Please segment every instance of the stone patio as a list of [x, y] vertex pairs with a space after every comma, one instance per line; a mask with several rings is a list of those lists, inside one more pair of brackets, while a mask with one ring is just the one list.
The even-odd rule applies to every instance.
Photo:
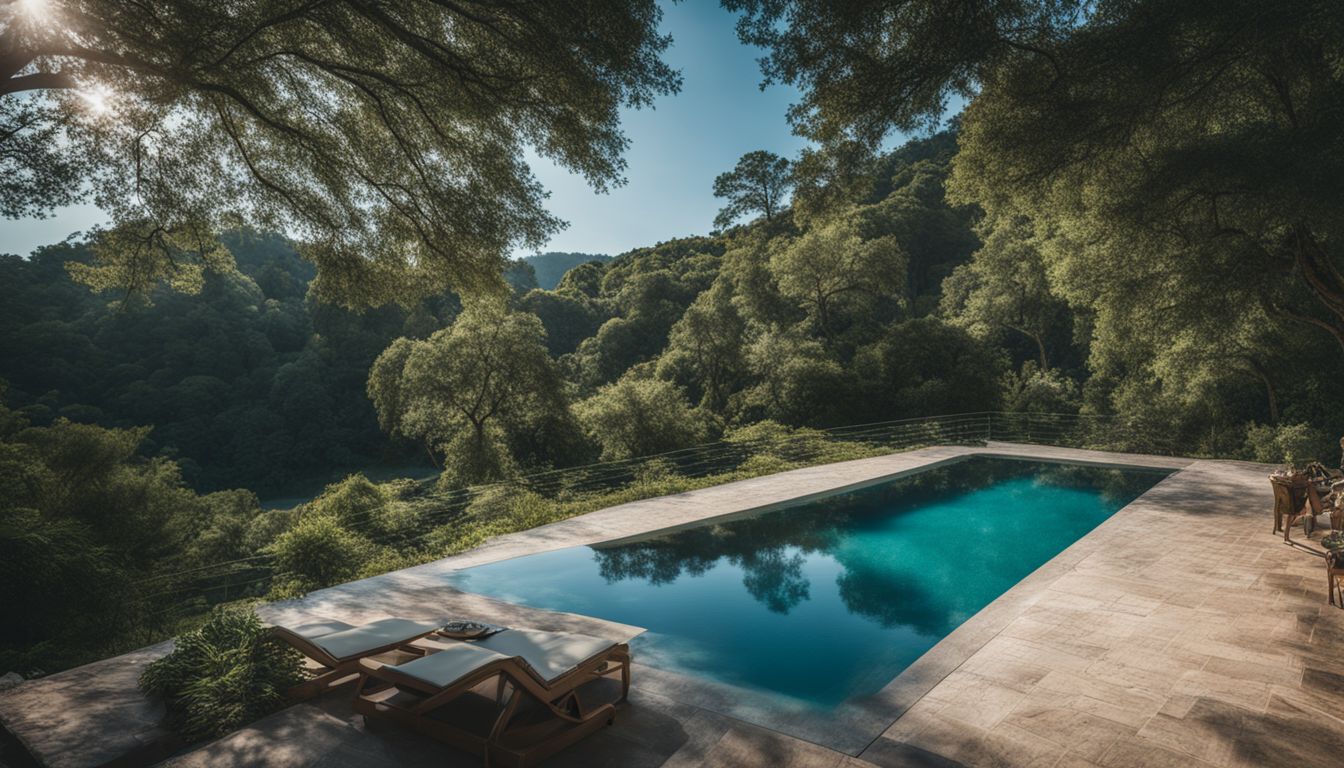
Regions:
[[[589, 618], [531, 610], [447, 589], [438, 579], [446, 571], [535, 552], [628, 537], [881, 481], [974, 453], [1180, 469], [967, 621], [880, 692], [864, 709], [890, 725], [878, 738], [836, 751], [721, 714], [723, 703], [705, 699], [699, 688], [635, 663], [633, 697], [614, 725], [553, 759], [556, 766], [956, 766], [1335, 765], [1344, 751], [1344, 612], [1326, 604], [1323, 561], [1271, 534], [1271, 496], [1263, 465], [1112, 454], [994, 443], [984, 448], [942, 447], [818, 467], [615, 507], [499, 539], [459, 556], [265, 607], [263, 618], [285, 624], [326, 617], [356, 622], [385, 616], [487, 615], [507, 623], [627, 637], [639, 630]], [[143, 761], [152, 754], [158, 713], [133, 691], [139, 666], [167, 649], [157, 647], [28, 683], [0, 696], [0, 720], [49, 766], [105, 765], [124, 755]], [[237, 733], [174, 758], [174, 765], [379, 766], [475, 765], [478, 761], [396, 727], [368, 731], [349, 711], [346, 692], [278, 713]]]

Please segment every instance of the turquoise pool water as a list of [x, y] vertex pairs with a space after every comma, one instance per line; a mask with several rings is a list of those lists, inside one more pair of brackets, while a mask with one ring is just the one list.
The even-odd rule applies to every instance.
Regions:
[[466, 569], [448, 577], [455, 587], [536, 607], [585, 614], [648, 628], [631, 646], [638, 662], [778, 695], [823, 709], [879, 689], [964, 621], [1166, 475], [1166, 471], [1116, 469], [976, 458], [888, 483], [806, 502], [781, 510], [616, 545], [569, 548]]

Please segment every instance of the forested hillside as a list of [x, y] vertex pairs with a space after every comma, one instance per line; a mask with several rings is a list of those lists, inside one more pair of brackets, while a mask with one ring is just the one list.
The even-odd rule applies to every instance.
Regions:
[[594, 254], [558, 252], [547, 252], [522, 258], [522, 261], [532, 267], [538, 287], [549, 290], [555, 288], [566, 273], [575, 267], [591, 261], [610, 261], [610, 256]]
[[[509, 307], [470, 307], [452, 330], [391, 346], [374, 367], [369, 387], [385, 429], [419, 443], [449, 468], [444, 485], [480, 482], [553, 461], [639, 456], [709, 441], [729, 428], [766, 420], [797, 426], [823, 427], [980, 410], [1109, 414], [1190, 454], [1282, 460], [1286, 455], [1328, 457], [1335, 453], [1329, 436], [1344, 428], [1336, 403], [1344, 392], [1341, 362], [1328, 335], [1281, 317], [1257, 316], [1252, 325], [1161, 337], [1147, 330], [1183, 317], [1181, 305], [1136, 305], [1086, 292], [1087, 273], [1063, 274], [1048, 261], [1046, 248], [1060, 248], [1057, 233], [1039, 230], [1027, 216], [988, 218], [977, 204], [950, 204], [947, 189], [958, 138], [950, 132], [921, 139], [842, 175], [823, 153], [806, 156], [793, 173], [798, 187], [791, 210], [708, 236], [679, 239], [625, 253], [607, 264], [584, 264], [570, 271], [555, 289], [516, 294]], [[521, 391], [491, 385], [502, 379], [529, 382]], [[504, 362], [531, 359], [524, 372]], [[435, 383], [455, 380], [451, 393]], [[572, 442], [581, 429], [587, 445]]]
[[[1271, 458], [1282, 440], [1321, 446], [1340, 428], [1341, 365], [1327, 335], [1268, 321], [1230, 344], [1226, 338], [1172, 338], [1166, 348], [1141, 335], [1096, 332], [1096, 306], [1059, 291], [1038, 246], [1041, 235], [1021, 216], [990, 225], [976, 205], [951, 206], [944, 195], [957, 138], [947, 132], [910, 143], [841, 181], [800, 171], [792, 214], [631, 251], [609, 262], [582, 262], [547, 290], [527, 263], [515, 262], [506, 275], [513, 292], [507, 308], [481, 307], [455, 325], [462, 304], [452, 295], [355, 313], [308, 299], [312, 269], [279, 237], [240, 231], [224, 239], [238, 266], [233, 273], [209, 273], [198, 295], [162, 289], [146, 298], [93, 294], [67, 277], [67, 262], [87, 263], [88, 248], [66, 243], [3, 261], [0, 376], [8, 382], [8, 405], [36, 426], [60, 419], [118, 427], [152, 426], [141, 451], [177, 460], [185, 479], [201, 491], [240, 486], [271, 494], [378, 464], [432, 461], [457, 467], [444, 482], [476, 483], [523, 469], [659, 452], [713, 439], [728, 427], [767, 419], [790, 425], [822, 427], [979, 410], [1114, 413], [1173, 435], [1186, 452]], [[492, 368], [531, 358], [531, 372], [513, 371], [512, 391], [490, 390]], [[452, 398], [469, 390], [494, 403], [490, 414], [462, 412]], [[434, 385], [464, 375], [452, 393]]]
[[425, 335], [442, 326], [457, 310], [452, 297], [424, 302], [411, 311], [392, 306], [357, 314], [304, 299], [313, 270], [279, 237], [237, 232], [224, 238], [238, 265], [236, 274], [208, 274], [198, 295], [160, 289], [146, 300], [117, 301], [117, 295], [97, 295], [68, 279], [66, 264], [88, 262], [87, 247], [65, 244], [41, 249], [28, 260], [10, 256], [0, 259], [0, 294], [6, 310], [0, 314], [0, 377], [9, 383], [8, 404], [33, 424], [46, 425], [58, 418], [117, 427], [151, 426], [142, 451], [176, 459], [186, 479], [203, 490], [242, 486], [264, 493], [282, 492], [301, 482], [405, 456], [382, 437], [364, 391], [369, 363], [394, 339], [402, 335]]

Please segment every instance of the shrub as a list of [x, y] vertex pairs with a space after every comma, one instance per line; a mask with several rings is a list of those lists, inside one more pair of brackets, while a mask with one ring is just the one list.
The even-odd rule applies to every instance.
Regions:
[[333, 517], [343, 528], [366, 533], [381, 527], [382, 519], [388, 505], [388, 498], [380, 488], [368, 480], [362, 473], [348, 475], [343, 481], [326, 486], [322, 494], [308, 504], [305, 513]]
[[542, 519], [546, 517], [548, 509], [555, 505], [533, 492], [510, 485], [496, 485], [481, 490], [472, 500], [466, 511], [468, 515], [483, 521], [506, 521], [511, 522], [529, 519]]
[[293, 509], [264, 510], [251, 520], [244, 535], [244, 546], [251, 552], [259, 551], [272, 543], [281, 535], [295, 525], [299, 518], [298, 510]]
[[270, 548], [276, 557], [276, 572], [293, 576], [293, 581], [285, 583], [280, 593], [290, 595], [350, 580], [356, 577], [364, 563], [374, 556], [376, 550], [369, 542], [344, 528], [331, 515], [303, 515], [295, 526], [278, 537]]
[[745, 477], [752, 477], [782, 472], [804, 466], [768, 453], [752, 455], [740, 465], [737, 472]]
[[1077, 382], [1055, 369], [1042, 370], [1035, 362], [1028, 361], [1019, 372], [1008, 372], [1002, 377], [1003, 400], [1003, 410], [1016, 413], [1051, 414], [1076, 414], [1082, 405]]
[[487, 427], [479, 436], [470, 430], [461, 430], [439, 448], [444, 457], [444, 464], [437, 483], [437, 487], [441, 492], [478, 484], [498, 481], [516, 474], [517, 468], [509, 449], [503, 429]]
[[723, 438], [724, 442], [732, 444], [745, 444], [753, 447], [758, 450], [768, 449], [770, 445], [789, 438], [793, 432], [792, 428], [769, 419], [765, 419], [745, 425], [734, 427], [726, 432]]
[[625, 378], [599, 390], [597, 394], [579, 404], [576, 411], [585, 431], [591, 439], [602, 447], [601, 460], [608, 461], [657, 454], [693, 446], [704, 442], [711, 435], [712, 427], [706, 414], [690, 405], [681, 389], [666, 380]]
[[216, 609], [204, 625], [177, 638], [171, 654], [150, 664], [139, 679], [140, 687], [146, 694], [161, 698], [165, 704], [167, 724], [189, 742], [220, 736], [282, 707], [286, 702], [286, 690], [304, 680], [300, 654], [272, 638], [249, 608]]
[[426, 538], [426, 551], [433, 557], [444, 557], [459, 553], [479, 546], [492, 536], [500, 533], [491, 527], [474, 522], [465, 523], [459, 522], [437, 526]]
[[1304, 466], [1311, 461], [1329, 458], [1333, 444], [1324, 432], [1305, 423], [1270, 425], [1251, 424], [1247, 431], [1246, 448], [1255, 461], [1265, 463], [1282, 463], [1299, 467]]

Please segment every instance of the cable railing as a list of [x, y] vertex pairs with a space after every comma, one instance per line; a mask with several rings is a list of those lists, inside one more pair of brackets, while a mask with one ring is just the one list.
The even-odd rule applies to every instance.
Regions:
[[[546, 503], [583, 513], [612, 494], [625, 493], [624, 501], [660, 494], [659, 481], [713, 483], [800, 467], [939, 445], [979, 445], [996, 441], [1161, 454], [1174, 453], [1172, 442], [1142, 426], [1109, 415], [975, 412], [817, 429], [799, 429], [752, 439], [728, 439], [651, 455], [527, 473], [500, 482], [466, 488], [437, 489], [433, 480], [419, 481], [407, 488], [399, 502], [415, 506], [415, 523], [402, 530], [369, 535], [377, 545], [401, 558], [393, 567], [436, 559], [447, 553], [431, 546], [443, 526], [471, 524], [470, 506], [490, 492], [530, 493]], [[215, 605], [241, 599], [265, 597], [275, 585], [298, 575], [280, 569], [272, 552], [262, 551], [246, 557], [148, 577], [133, 585], [132, 596], [147, 618], [166, 627], [179, 619], [202, 613]], [[377, 512], [364, 512], [341, 520], [354, 531], [373, 528]]]

